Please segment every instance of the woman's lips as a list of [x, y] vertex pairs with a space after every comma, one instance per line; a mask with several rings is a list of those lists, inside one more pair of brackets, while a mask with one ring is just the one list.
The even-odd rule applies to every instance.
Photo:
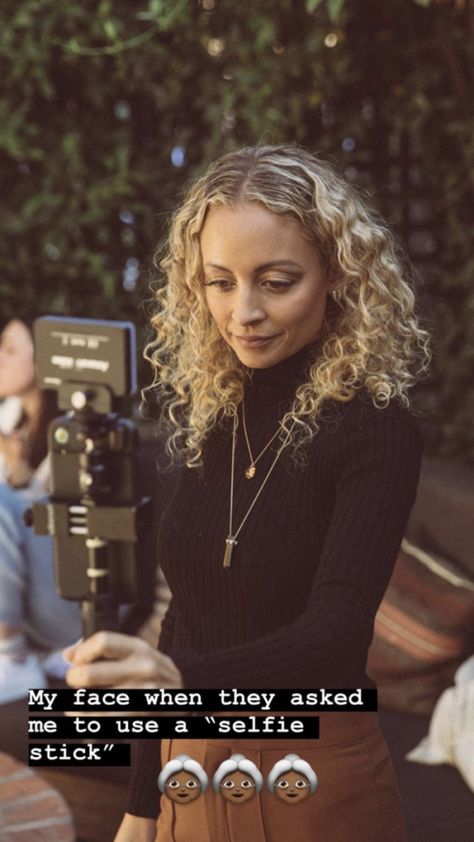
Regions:
[[250, 348], [259, 347], [266, 345], [278, 335], [274, 335], [267, 337], [249, 337], [234, 335], [236, 340], [244, 347]]

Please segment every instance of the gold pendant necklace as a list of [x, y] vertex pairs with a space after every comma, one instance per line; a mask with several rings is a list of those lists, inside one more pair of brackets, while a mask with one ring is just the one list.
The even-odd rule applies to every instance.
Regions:
[[226, 545], [223, 562], [223, 567], [227, 569], [231, 567], [232, 555], [233, 551], [237, 543], [237, 538], [240, 532], [264, 488], [281, 454], [289, 441], [296, 422], [294, 421], [276, 454], [274, 459], [256, 494], [238, 528], [233, 532], [234, 483], [235, 467], [235, 457], [237, 436], [238, 416], [235, 412], [234, 417], [232, 437], [231, 474], [230, 483], [229, 529], [228, 535], [225, 540]]
[[250, 464], [245, 471], [245, 475], [247, 479], [252, 479], [256, 473], [256, 465], [259, 460], [264, 454], [278, 435], [282, 425], [279, 423], [277, 430], [256, 458], [253, 457], [247, 430], [245, 412], [244, 397], [242, 400], [242, 416], [244, 435], [250, 460]]

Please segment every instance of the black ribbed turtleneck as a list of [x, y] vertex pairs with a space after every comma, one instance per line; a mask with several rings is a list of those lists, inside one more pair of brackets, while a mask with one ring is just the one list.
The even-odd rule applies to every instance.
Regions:
[[[214, 430], [205, 445], [203, 471], [184, 470], [176, 496], [163, 517], [157, 552], [174, 597], [163, 624], [159, 648], [173, 659], [182, 673], [185, 687], [299, 688], [371, 686], [364, 669], [373, 630], [373, 619], [389, 579], [416, 492], [422, 448], [420, 432], [414, 418], [396, 400], [383, 410], [375, 408], [367, 394], [361, 393], [347, 403], [328, 404], [319, 431], [307, 447], [305, 464], [296, 466], [288, 449], [284, 452], [240, 534], [230, 570], [222, 566], [229, 525], [229, 505], [232, 419]], [[249, 369], [245, 389], [245, 411], [252, 452], [257, 454], [273, 434], [283, 413], [289, 409], [297, 386], [304, 381], [315, 354], [315, 346], [308, 346], [270, 369]], [[156, 816], [159, 802], [155, 785], [160, 763], [158, 742], [142, 743], [133, 766], [128, 812], [145, 816]], [[251, 480], [244, 478], [249, 459], [239, 416], [235, 469], [233, 532], [238, 527], [275, 455], [276, 440], [258, 463], [256, 476]]]
[[265, 388], [272, 388], [276, 390], [281, 387], [289, 385], [292, 389], [297, 381], [304, 379], [304, 374], [308, 371], [311, 364], [314, 360], [317, 352], [318, 343], [310, 343], [291, 356], [281, 361], [275, 365], [269, 368], [246, 368], [245, 370], [251, 384]]

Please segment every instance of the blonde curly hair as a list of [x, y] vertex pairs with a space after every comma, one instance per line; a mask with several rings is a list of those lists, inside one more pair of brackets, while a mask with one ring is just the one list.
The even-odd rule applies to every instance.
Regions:
[[162, 271], [153, 292], [155, 312], [150, 320], [156, 336], [145, 347], [144, 356], [153, 366], [153, 382], [141, 392], [145, 403], [150, 392], [161, 406], [161, 417], [169, 427], [166, 448], [170, 458], [184, 460], [188, 467], [201, 467], [204, 440], [220, 418], [235, 414], [242, 399], [247, 371], [217, 330], [206, 303], [199, 239], [209, 208], [257, 202], [273, 213], [297, 218], [305, 235], [319, 247], [328, 282], [336, 282], [336, 290], [328, 297], [323, 325], [307, 382], [299, 386], [291, 408], [281, 421], [281, 437], [290, 433], [294, 453], [316, 434], [323, 404], [329, 400], [348, 402], [360, 389], [366, 389], [376, 407], [384, 407], [395, 397], [408, 407], [408, 391], [429, 366], [429, 334], [420, 327], [414, 308], [414, 295], [404, 276], [403, 264], [391, 233], [366, 202], [327, 162], [297, 145], [248, 147], [222, 156], [190, 186], [181, 205], [172, 218], [167, 244], [155, 254], [154, 265]]

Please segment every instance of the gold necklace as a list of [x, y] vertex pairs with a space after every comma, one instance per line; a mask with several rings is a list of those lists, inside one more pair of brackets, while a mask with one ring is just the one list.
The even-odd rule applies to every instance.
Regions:
[[279, 423], [277, 430], [256, 458], [253, 457], [247, 430], [245, 412], [244, 398], [242, 398], [242, 416], [244, 435], [250, 460], [250, 464], [245, 471], [245, 475], [247, 479], [251, 479], [255, 476], [256, 470], [256, 465], [259, 460], [264, 454], [278, 435], [281, 428], [281, 423]]
[[254, 507], [276, 464], [282, 452], [287, 445], [296, 422], [294, 421], [283, 442], [280, 446], [271, 465], [246, 513], [237, 529], [233, 533], [233, 515], [234, 493], [235, 457], [237, 435], [238, 417], [236, 412], [234, 415], [232, 438], [232, 448], [231, 467], [230, 490], [229, 523], [229, 532], [225, 541], [226, 545], [223, 563], [223, 568], [230, 568], [233, 550], [237, 543], [237, 537]]

